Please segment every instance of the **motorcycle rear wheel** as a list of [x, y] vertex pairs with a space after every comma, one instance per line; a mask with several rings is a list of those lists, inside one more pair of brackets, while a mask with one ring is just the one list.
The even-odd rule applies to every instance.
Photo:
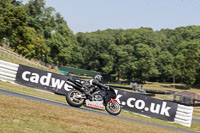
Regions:
[[120, 114], [121, 110], [121, 108], [118, 102], [116, 101], [111, 100], [108, 102], [107, 103], [105, 107], [106, 111], [110, 114], [112, 115], [116, 115]]
[[77, 90], [71, 90], [71, 92], [70, 90], [66, 96], [66, 100], [68, 104], [74, 107], [79, 107], [83, 105], [84, 103], [84, 99], [82, 98], [78, 98], [75, 96], [83, 94], [79, 91]]

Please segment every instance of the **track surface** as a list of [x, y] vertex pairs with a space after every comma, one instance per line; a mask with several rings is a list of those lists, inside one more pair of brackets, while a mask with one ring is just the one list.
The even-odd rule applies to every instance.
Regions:
[[[200, 133], [200, 132], [187, 130], [185, 129], [178, 128], [166, 126], [152, 123], [148, 122], [141, 121], [132, 119], [119, 116], [113, 116], [106, 113], [104, 113], [92, 110], [81, 108], [75, 108], [63, 103], [61, 103], [49, 100], [36, 97], [27, 95], [14, 92], [6, 90], [4, 90], [0, 89], [0, 94], [6, 95], [9, 96], [13, 96], [26, 99], [40, 102], [54, 105], [59, 106], [60, 106], [73, 109], [80, 110], [86, 112], [91, 112], [96, 114], [100, 114], [105, 116], [112, 117], [118, 119], [126, 120], [129, 121], [141, 124], [144, 124], [152, 126], [164, 128], [172, 130], [174, 130], [187, 133]], [[200, 122], [200, 120], [196, 119], [195, 118], [194, 122]]]

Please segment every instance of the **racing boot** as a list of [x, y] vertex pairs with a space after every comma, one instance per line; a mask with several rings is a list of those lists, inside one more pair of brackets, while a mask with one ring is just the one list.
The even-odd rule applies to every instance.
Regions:
[[93, 101], [94, 97], [92, 93], [93, 91], [92, 87], [91, 89], [85, 92], [85, 93], [88, 97], [90, 101]]

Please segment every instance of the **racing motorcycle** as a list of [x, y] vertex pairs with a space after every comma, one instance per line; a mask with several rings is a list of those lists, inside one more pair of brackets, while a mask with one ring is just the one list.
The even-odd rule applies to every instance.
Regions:
[[90, 89], [84, 86], [85, 81], [77, 80], [79, 79], [68, 78], [66, 82], [71, 86], [74, 88], [72, 90], [67, 93], [66, 98], [67, 103], [72, 106], [75, 107], [81, 107], [82, 105], [86, 105], [84, 106], [88, 107], [102, 110], [106, 110], [109, 114], [113, 115], [117, 115], [120, 114], [121, 110], [121, 108], [119, 104], [115, 99], [116, 98], [116, 94], [113, 88], [108, 89], [110, 90], [105, 90], [100, 88], [96, 88], [96, 91], [92, 93], [92, 98], [89, 96], [88, 96], [86, 92]]

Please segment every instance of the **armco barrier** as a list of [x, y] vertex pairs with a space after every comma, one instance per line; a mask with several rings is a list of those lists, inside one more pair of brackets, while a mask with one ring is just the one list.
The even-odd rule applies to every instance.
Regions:
[[[121, 105], [123, 109], [142, 114], [153, 117], [160, 118], [165, 120], [169, 120], [182, 125], [189, 127], [191, 126], [193, 107], [190, 107], [178, 104], [171, 102], [161, 100], [138, 94], [133, 93], [120, 90], [118, 90], [117, 100]], [[16, 82], [21, 84], [24, 85], [32, 85], [31, 80], [34, 84], [33, 85], [37, 88], [50, 89], [54, 88], [53, 89], [57, 92], [63, 93], [68, 87], [63, 81], [65, 78], [61, 75], [37, 69], [26, 66], [16, 64], [0, 60], [0, 80], [9, 82], [13, 83]], [[17, 77], [20, 78], [19, 77], [24, 81], [20, 82], [19, 83], [19, 78], [18, 80]], [[169, 114], [170, 115], [173, 114], [170, 118]], [[172, 111], [173, 109], [175, 113]], [[165, 119], [165, 117], [169, 118]], [[40, 81], [40, 84], [36, 84], [39, 83]], [[52, 83], [54, 82], [55, 84]]]
[[191, 106], [186, 106], [178, 104], [178, 106], [176, 114], [174, 121], [176, 123], [178, 123], [185, 126], [190, 127], [191, 127], [192, 117], [193, 111], [193, 107]]
[[12, 63], [0, 60], [0, 80], [14, 83], [16, 79], [16, 75], [18, 70], [19, 65], [17, 64]]

